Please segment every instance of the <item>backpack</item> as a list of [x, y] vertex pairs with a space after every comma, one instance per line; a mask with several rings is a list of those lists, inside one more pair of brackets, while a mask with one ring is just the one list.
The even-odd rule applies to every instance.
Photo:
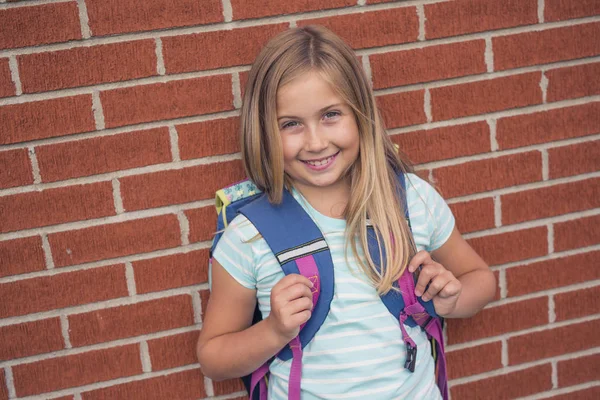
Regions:
[[[218, 216], [217, 231], [211, 247], [210, 258], [224, 230], [238, 213], [243, 214], [255, 227], [265, 240], [286, 275], [294, 273], [307, 277], [313, 284], [313, 308], [311, 317], [300, 329], [300, 333], [275, 356], [285, 361], [292, 359], [288, 391], [288, 399], [300, 400], [300, 385], [302, 366], [302, 350], [312, 339], [327, 316], [333, 295], [334, 279], [333, 264], [328, 246], [320, 230], [288, 190], [284, 190], [282, 203], [274, 206], [250, 180], [244, 180], [216, 192], [216, 205]], [[426, 333], [431, 342], [432, 355], [436, 363], [437, 383], [444, 400], [448, 399], [447, 377], [442, 330], [442, 320], [435, 312], [432, 301], [424, 302], [414, 294], [416, 274], [406, 271], [395, 285], [400, 291], [392, 290], [380, 297], [388, 310], [399, 320], [402, 337], [407, 349], [407, 357], [404, 367], [414, 373], [417, 349], [415, 343], [406, 332], [404, 323], [412, 327], [419, 325]], [[270, 360], [250, 375], [242, 378], [251, 400], [267, 400], [267, 383]], [[367, 229], [369, 253], [376, 265], [380, 265], [380, 255], [374, 229], [369, 225]], [[405, 194], [406, 183], [404, 173], [399, 173], [398, 178], [402, 192], [401, 198], [409, 228], [410, 222]], [[262, 317], [257, 305], [254, 314], [253, 324], [260, 321]]]

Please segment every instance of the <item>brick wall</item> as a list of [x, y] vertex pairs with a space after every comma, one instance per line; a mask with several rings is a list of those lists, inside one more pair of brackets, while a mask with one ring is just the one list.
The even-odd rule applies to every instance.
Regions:
[[236, 135], [242, 89], [251, 62], [266, 39], [291, 26], [319, 23], [332, 28], [356, 49], [372, 81], [391, 136], [438, 185], [457, 216], [459, 229], [494, 269], [499, 285], [495, 301], [473, 319], [447, 322], [448, 353], [452, 399], [588, 399], [600, 397], [600, 173], [600, 0], [424, 0], [395, 2], [355, 0], [76, 0], [0, 1], [0, 399], [158, 399], [243, 398], [242, 388], [237, 380], [218, 383], [202, 377], [193, 352], [207, 298], [207, 250], [214, 227], [213, 191], [243, 177]]

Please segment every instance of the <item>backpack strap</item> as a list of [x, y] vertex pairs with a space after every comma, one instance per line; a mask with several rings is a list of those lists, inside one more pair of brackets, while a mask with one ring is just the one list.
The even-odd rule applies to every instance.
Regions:
[[[284, 191], [281, 205], [272, 205], [264, 194], [251, 203], [241, 208], [240, 212], [253, 224], [263, 237], [278, 261], [285, 275], [294, 274], [300, 274], [308, 278], [313, 284], [313, 306], [311, 318], [300, 327], [300, 333], [278, 353], [277, 357], [285, 361], [292, 359], [288, 391], [289, 399], [300, 399], [300, 387], [302, 364], [302, 350], [313, 338], [327, 316], [333, 296], [334, 276], [333, 262], [329, 248], [320, 230], [309, 216], [295, 199], [288, 191]], [[263, 365], [252, 379], [253, 382], [263, 382]], [[254, 385], [250, 388], [250, 393], [254, 393]], [[263, 389], [259, 385], [259, 397]]]
[[[312, 281], [315, 286], [313, 294], [314, 306], [311, 318], [305, 325], [299, 336], [303, 348], [310, 342], [326, 318], [333, 295], [334, 279], [333, 261], [327, 244], [320, 230], [301, 206], [288, 191], [284, 191], [282, 203], [278, 205], [272, 205], [264, 195], [241, 209], [240, 212], [253, 224], [263, 237], [280, 264], [283, 271], [286, 275], [293, 274], [301, 274], [306, 271], [304, 275]], [[277, 356], [283, 360], [289, 360], [292, 355], [291, 347], [287, 346]]]
[[[384, 304], [387, 307], [391, 314], [398, 318], [400, 317], [400, 312], [406, 307], [406, 300], [403, 295], [404, 292], [400, 286], [400, 282], [393, 284], [399, 290], [391, 290], [386, 294], [381, 297]], [[373, 260], [376, 265], [381, 265], [379, 250], [376, 234], [370, 225], [367, 230], [369, 252]], [[406, 182], [404, 173], [398, 173], [398, 179], [401, 191], [400, 196], [402, 205], [409, 228], [412, 230], [410, 220], [406, 195]], [[432, 302], [425, 302], [418, 298], [416, 300], [422, 305], [429, 317], [438, 318]], [[419, 325], [412, 315], [406, 320], [406, 324], [412, 327]], [[407, 275], [406, 279], [413, 279], [412, 275], [407, 270], [403, 275]], [[383, 261], [385, 261], [385, 252], [382, 250]], [[411, 293], [414, 293], [414, 281], [413, 286]]]
[[[393, 285], [399, 290], [391, 290], [381, 297], [384, 304], [392, 314], [398, 318], [403, 340], [407, 349], [405, 368], [414, 373], [416, 364], [417, 348], [416, 344], [408, 334], [404, 326], [405, 324], [412, 327], [419, 325], [425, 331], [429, 338], [433, 338], [433, 344], [436, 348], [437, 383], [444, 400], [448, 399], [446, 364], [441, 321], [436, 312], [432, 301], [425, 302], [414, 294], [416, 276], [406, 269], [399, 280]], [[381, 265], [381, 257], [385, 262], [385, 253], [383, 250], [380, 258], [379, 247], [373, 227], [368, 227], [368, 244], [371, 257], [376, 265]], [[412, 232], [406, 194], [406, 182], [404, 173], [399, 173], [398, 178], [401, 192], [400, 197], [410, 231]]]

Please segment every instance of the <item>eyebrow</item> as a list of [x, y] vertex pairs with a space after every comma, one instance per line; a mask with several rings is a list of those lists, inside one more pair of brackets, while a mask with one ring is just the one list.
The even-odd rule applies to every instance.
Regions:
[[[322, 113], [331, 108], [338, 107], [344, 105], [344, 103], [337, 103], [335, 104], [329, 105], [324, 107], [319, 110], [318, 111], [319, 114]], [[299, 117], [295, 116], [281, 116], [276, 119], [278, 120], [287, 118], [292, 119], [296, 119]]]

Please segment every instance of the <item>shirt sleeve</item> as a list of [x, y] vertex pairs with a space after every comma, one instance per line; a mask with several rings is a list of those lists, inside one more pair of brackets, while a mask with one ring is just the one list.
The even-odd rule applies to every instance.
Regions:
[[213, 256], [234, 279], [243, 286], [250, 289], [256, 289], [257, 282], [256, 278], [254, 256], [251, 239], [256, 236], [257, 232], [253, 225], [242, 215], [238, 215], [228, 226], [223, 233], [213, 252]]
[[427, 228], [429, 236], [429, 242], [425, 248], [429, 252], [436, 250], [440, 247], [447, 241], [455, 226], [455, 219], [448, 205], [439, 193], [427, 182], [416, 175], [410, 173], [408, 184], [413, 184], [420, 198], [424, 201], [425, 209], [425, 218], [427, 221]]

